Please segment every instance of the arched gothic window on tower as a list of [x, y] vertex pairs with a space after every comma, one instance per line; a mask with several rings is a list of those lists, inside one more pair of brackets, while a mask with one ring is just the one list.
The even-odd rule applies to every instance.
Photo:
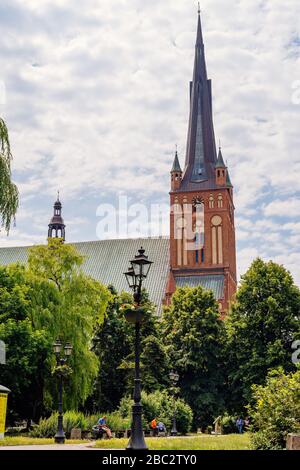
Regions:
[[204, 263], [204, 200], [201, 198], [193, 198], [193, 214], [194, 220], [193, 225], [193, 229], [195, 236], [194, 240], [195, 242], [195, 260], [196, 264], [200, 263], [200, 262]]
[[217, 202], [218, 208], [223, 208], [223, 197], [220, 193], [218, 196], [218, 204]]
[[208, 200], [209, 204], [209, 208], [211, 209], [214, 208], [214, 198], [212, 194], [209, 196], [209, 202]]
[[216, 264], [215, 265], [224, 263], [223, 262], [223, 237], [222, 218], [217, 215], [211, 218], [211, 228], [212, 234], [211, 232], [212, 240], [212, 264]]

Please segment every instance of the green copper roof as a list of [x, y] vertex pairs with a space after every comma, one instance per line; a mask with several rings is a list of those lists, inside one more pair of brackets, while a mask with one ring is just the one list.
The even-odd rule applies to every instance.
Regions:
[[212, 290], [214, 295], [217, 300], [224, 298], [224, 275], [200, 275], [198, 276], [181, 276], [175, 277], [176, 285], [178, 287], [195, 287], [199, 285], [208, 290]]
[[[112, 284], [119, 293], [121, 290], [130, 291], [123, 273], [128, 269], [130, 260], [137, 254], [138, 250], [142, 245], [145, 250], [145, 253], [153, 263], [150, 270], [144, 285], [149, 293], [150, 298], [157, 306], [157, 313], [161, 313], [162, 301], [164, 297], [169, 270], [169, 239], [166, 237], [159, 237], [155, 238], [127, 239], [104, 240], [72, 243], [85, 258], [83, 265], [84, 272], [94, 278], [106, 285]], [[217, 299], [223, 298], [224, 292], [224, 275], [199, 275], [197, 276], [179, 276], [175, 278], [177, 287], [187, 286], [194, 287], [200, 284], [206, 289], [211, 289]], [[0, 265], [6, 265], [19, 262], [19, 263], [26, 264], [28, 257], [28, 251], [30, 247], [6, 247], [0, 249]]]
[[179, 161], [178, 156], [178, 155], [177, 151], [176, 151], [173, 164], [172, 168], [171, 173], [174, 172], [182, 172]]
[[[164, 297], [169, 267], [169, 238], [145, 238], [141, 239], [126, 239], [104, 240], [72, 243], [86, 258], [82, 266], [85, 273], [98, 280], [106, 285], [112, 284], [119, 293], [121, 290], [130, 291], [123, 273], [128, 269], [130, 260], [134, 258], [141, 246], [145, 249], [145, 253], [153, 263], [146, 280], [144, 286], [149, 293], [150, 299], [158, 306], [158, 313], [161, 309], [161, 304]], [[7, 247], [5, 248], [0, 248], [0, 265], [5, 265], [18, 262], [26, 264], [28, 256], [28, 249], [31, 247]]]

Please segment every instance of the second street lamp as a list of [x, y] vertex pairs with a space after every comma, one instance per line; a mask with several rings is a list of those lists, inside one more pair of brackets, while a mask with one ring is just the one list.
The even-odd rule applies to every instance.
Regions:
[[[56, 356], [56, 360], [57, 368], [56, 366], [57, 373], [59, 377], [59, 391], [58, 410], [59, 414], [58, 415], [58, 424], [57, 431], [54, 437], [56, 443], [60, 444], [64, 444], [65, 440], [65, 434], [63, 428], [63, 405], [62, 401], [63, 395], [63, 372], [62, 368], [66, 365], [68, 357], [72, 354], [72, 346], [70, 343], [66, 343], [64, 348], [60, 340], [56, 340], [53, 344], [53, 351]], [[63, 348], [64, 356], [63, 358], [61, 354]]]
[[132, 450], [147, 450], [143, 432], [142, 421], [141, 386], [140, 371], [140, 325], [144, 318], [144, 314], [143, 310], [140, 306], [142, 293], [142, 283], [146, 278], [152, 263], [145, 254], [145, 250], [141, 248], [138, 255], [136, 255], [134, 259], [130, 261], [131, 265], [125, 275], [129, 286], [133, 291], [135, 307], [131, 309], [129, 308], [125, 313], [125, 317], [128, 322], [135, 324], [135, 368], [134, 391], [134, 403], [132, 409], [132, 413], [131, 436], [128, 444], [127, 449]]
[[177, 412], [176, 407], [176, 400], [175, 402], [176, 394], [176, 388], [175, 388], [179, 379], [179, 375], [174, 371], [172, 370], [169, 375], [171, 381], [174, 388], [173, 399], [173, 408], [174, 406], [173, 415], [173, 424], [171, 432], [171, 436], [176, 436], [178, 432], [177, 429], [176, 416]]

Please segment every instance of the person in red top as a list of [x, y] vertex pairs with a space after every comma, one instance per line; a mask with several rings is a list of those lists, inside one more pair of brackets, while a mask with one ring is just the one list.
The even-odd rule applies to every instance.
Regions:
[[155, 417], [151, 422], [150, 424], [154, 434], [155, 436], [157, 433], [157, 421]]

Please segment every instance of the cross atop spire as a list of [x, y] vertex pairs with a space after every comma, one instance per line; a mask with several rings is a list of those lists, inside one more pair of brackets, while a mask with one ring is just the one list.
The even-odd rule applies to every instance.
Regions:
[[197, 32], [196, 47], [199, 46], [203, 46], [203, 37], [202, 32], [201, 17], [200, 2], [198, 2], [198, 21]]

